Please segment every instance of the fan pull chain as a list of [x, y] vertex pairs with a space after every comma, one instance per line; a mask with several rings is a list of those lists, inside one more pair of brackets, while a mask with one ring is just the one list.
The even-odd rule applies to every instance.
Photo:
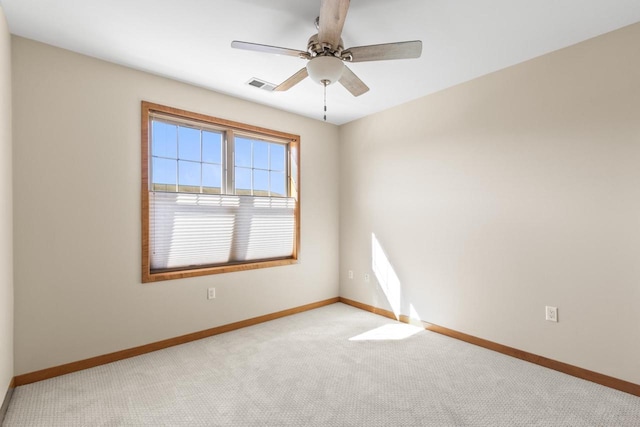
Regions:
[[326, 123], [326, 114], [327, 110], [326, 99], [326, 89], [329, 82], [328, 80], [322, 80], [324, 93], [324, 120]]

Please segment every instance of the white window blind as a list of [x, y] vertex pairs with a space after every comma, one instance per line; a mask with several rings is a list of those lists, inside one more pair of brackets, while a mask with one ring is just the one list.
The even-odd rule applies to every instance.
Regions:
[[151, 269], [156, 271], [182, 268], [291, 257], [294, 251], [295, 227], [295, 209], [296, 203], [295, 198], [199, 194], [164, 192], [149, 192], [150, 248], [150, 259]]

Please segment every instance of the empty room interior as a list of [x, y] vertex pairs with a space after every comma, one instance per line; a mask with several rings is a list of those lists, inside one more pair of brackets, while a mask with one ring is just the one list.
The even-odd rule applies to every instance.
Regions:
[[640, 425], [640, 3], [636, 0], [527, 1], [353, 0], [90, 1], [0, 0], [0, 422], [3, 426], [152, 425]]

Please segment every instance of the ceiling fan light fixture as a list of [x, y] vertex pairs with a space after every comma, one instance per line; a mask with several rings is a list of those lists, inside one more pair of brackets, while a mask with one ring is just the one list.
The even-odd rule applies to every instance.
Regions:
[[333, 56], [319, 56], [309, 60], [306, 66], [309, 76], [312, 80], [322, 85], [327, 85], [332, 84], [338, 81], [342, 75], [344, 69], [344, 65], [341, 59]]

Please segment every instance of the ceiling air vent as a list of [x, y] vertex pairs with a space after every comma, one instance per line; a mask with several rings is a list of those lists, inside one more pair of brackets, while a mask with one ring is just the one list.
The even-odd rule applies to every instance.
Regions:
[[275, 87], [275, 85], [258, 79], [257, 78], [253, 78], [247, 82], [248, 85], [267, 91], [273, 91]]

